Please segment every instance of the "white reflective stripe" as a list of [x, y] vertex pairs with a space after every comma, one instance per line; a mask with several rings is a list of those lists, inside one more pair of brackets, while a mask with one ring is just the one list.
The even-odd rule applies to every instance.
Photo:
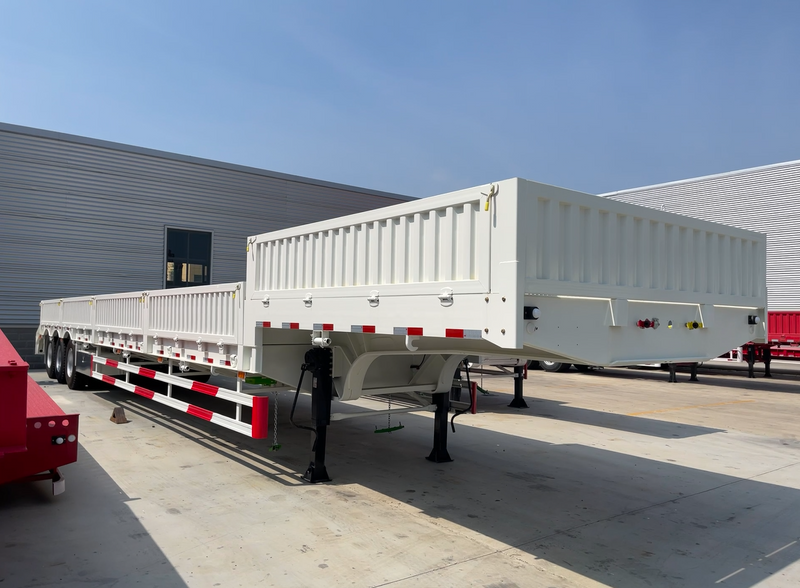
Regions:
[[472, 339], [479, 339], [483, 336], [481, 330], [469, 330], [465, 329], [464, 332], [463, 338]]
[[363, 333], [363, 326], [361, 325], [351, 325], [351, 332], [356, 333]]
[[408, 328], [406, 327], [394, 327], [393, 330], [393, 334], [396, 335], [407, 335]]

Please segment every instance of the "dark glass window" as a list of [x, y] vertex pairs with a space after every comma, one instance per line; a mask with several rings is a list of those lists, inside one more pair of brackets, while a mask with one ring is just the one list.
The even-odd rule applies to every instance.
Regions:
[[205, 285], [210, 284], [210, 272], [212, 245], [212, 237], [211, 233], [168, 228], [166, 239], [167, 252], [166, 259], [166, 288]]

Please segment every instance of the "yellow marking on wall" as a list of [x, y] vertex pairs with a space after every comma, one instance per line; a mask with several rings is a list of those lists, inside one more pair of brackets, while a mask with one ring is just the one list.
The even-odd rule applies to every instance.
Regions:
[[636, 416], [676, 411], [699, 408], [712, 407], [745, 403], [751, 403], [756, 401], [754, 400], [740, 400], [738, 401], [732, 401], [708, 404], [694, 405], [662, 409], [629, 413], [625, 416]]

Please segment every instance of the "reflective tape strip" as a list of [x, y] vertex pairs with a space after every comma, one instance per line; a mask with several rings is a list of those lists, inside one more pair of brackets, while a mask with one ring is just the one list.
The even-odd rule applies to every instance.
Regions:
[[313, 330], [332, 331], [334, 330], [334, 325], [331, 323], [314, 323], [313, 326]]
[[271, 322], [267, 321], [260, 321], [255, 324], [258, 326], [264, 328], [270, 328], [271, 326]]
[[219, 391], [219, 387], [196, 381], [194, 381], [191, 386], [191, 390], [212, 396], [216, 396]]
[[268, 421], [267, 398], [257, 397], [258, 411], [254, 407], [252, 425], [176, 399], [153, 391], [98, 372], [93, 372], [92, 377], [156, 402], [166, 405], [217, 425], [251, 437], [260, 439], [267, 437]]
[[287, 329], [299, 329], [299, 323], [295, 323], [285, 322], [283, 323], [282, 324], [282, 328]]
[[448, 338], [456, 338], [477, 339], [481, 338], [481, 330], [455, 329], [445, 329], [445, 336]]
[[351, 325], [351, 332], [358, 333], [375, 333], [377, 328], [373, 325]]
[[398, 335], [421, 336], [423, 335], [423, 327], [394, 327], [393, 334]]

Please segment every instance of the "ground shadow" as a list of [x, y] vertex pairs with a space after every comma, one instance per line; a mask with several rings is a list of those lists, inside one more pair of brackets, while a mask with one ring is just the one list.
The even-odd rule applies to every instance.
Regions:
[[4, 588], [18, 588], [34, 586], [155, 586], [167, 588], [185, 588], [186, 584], [128, 506], [131, 500], [105, 472], [81, 445], [77, 462], [63, 467], [67, 491], [54, 498], [49, 482], [11, 483], [0, 487], [0, 585]]
[[[360, 485], [411, 506], [431, 517], [445, 520], [500, 542], [508, 549], [518, 549], [614, 588], [707, 586], [718, 583], [737, 588], [749, 588], [800, 559], [800, 544], [796, 543], [800, 521], [800, 490], [735, 476], [735, 467], [728, 475], [678, 465], [682, 449], [676, 444], [674, 460], [658, 461], [576, 444], [559, 445], [470, 426], [467, 414], [449, 440], [453, 463], [433, 464], [422, 458], [430, 452], [433, 425], [430, 415], [407, 414], [400, 417], [406, 429], [387, 435], [374, 435], [374, 429], [385, 417], [347, 420], [333, 424], [328, 437], [328, 468], [337, 486]], [[292, 427], [286, 420], [293, 397], [284, 394], [279, 403], [280, 452], [269, 452], [270, 441], [255, 441], [173, 410], [150, 411], [145, 400], [117, 390], [102, 396], [125, 407], [137, 418], [148, 418], [189, 437], [187, 426], [208, 432], [199, 442], [230, 457], [228, 446], [233, 444], [250, 458], [239, 463], [266, 476], [278, 468], [295, 468], [293, 479], [298, 480], [309, 460], [309, 433]], [[422, 575], [455, 566], [480, 566], [480, 559], [454, 557], [432, 565]], [[310, 411], [307, 397], [301, 396], [296, 419], [303, 421]], [[405, 579], [391, 578], [377, 586], [389, 586]], [[335, 409], [356, 410], [348, 404]], [[547, 410], [563, 409], [555, 404]]]

